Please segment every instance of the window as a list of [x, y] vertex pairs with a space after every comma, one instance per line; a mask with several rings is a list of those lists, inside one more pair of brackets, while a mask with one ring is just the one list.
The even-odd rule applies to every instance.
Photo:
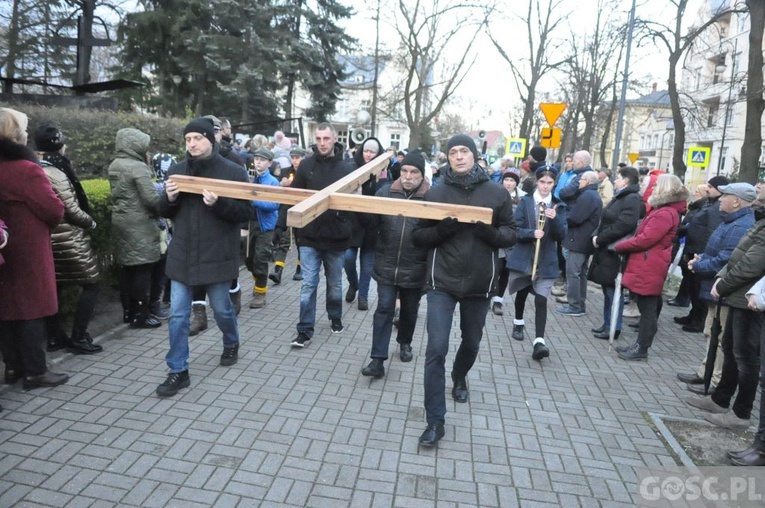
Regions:
[[365, 111], [370, 112], [371, 108], [371, 101], [367, 99], [365, 99], [361, 101], [360, 105], [360, 109]]
[[721, 151], [720, 158], [721, 156], [721, 166], [720, 164], [721, 171], [726, 171], [728, 153], [729, 149], [728, 147], [723, 147]]
[[659, 136], [658, 134], [654, 134], [651, 148], [654, 149], [658, 148], [659, 144]]
[[348, 132], [346, 131], [337, 131], [338, 141], [342, 144], [347, 147], [348, 145]]
[[400, 134], [391, 134], [390, 137], [390, 146], [394, 146], [397, 149], [401, 148], [400, 147]]
[[718, 105], [714, 105], [709, 107], [708, 115], [707, 120], [707, 127], [711, 128], [715, 126], [717, 122], [717, 119], [719, 107]]
[[646, 148], [645, 141], [645, 135], [641, 135], [640, 138], [639, 145], [639, 149], [643, 150]]
[[693, 71], [694, 73], [694, 88], [695, 90], [699, 90], [701, 88], [701, 84], [702, 76], [701, 68], [698, 68]]
[[734, 109], [733, 105], [730, 104], [726, 106], [726, 124], [730, 127], [733, 123]]

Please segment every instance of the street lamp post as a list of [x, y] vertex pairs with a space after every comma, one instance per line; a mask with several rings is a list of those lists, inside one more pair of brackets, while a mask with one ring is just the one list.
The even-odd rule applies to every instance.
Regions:
[[172, 80], [175, 85], [174, 92], [174, 113], [177, 114], [178, 110], [179, 86], [182, 80], [182, 76], [178, 75], [173, 75]]
[[738, 39], [735, 39], [732, 57], [731, 76], [728, 86], [728, 94], [723, 121], [723, 127], [720, 145], [720, 153], [718, 157], [718, 165], [716, 174], [719, 176], [721, 171], [724, 160], [723, 156], [723, 152], [727, 131], [728, 121], [730, 114], [732, 91], [734, 84], [736, 69], [735, 61], [736, 57]]

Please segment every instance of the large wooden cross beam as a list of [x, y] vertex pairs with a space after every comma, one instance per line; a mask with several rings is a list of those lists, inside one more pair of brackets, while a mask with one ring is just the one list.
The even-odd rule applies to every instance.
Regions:
[[419, 201], [415, 201], [349, 194], [356, 191], [373, 175], [378, 175], [387, 165], [394, 153], [389, 151], [320, 191], [307, 190], [179, 175], [172, 175], [169, 179], [175, 182], [181, 192], [201, 194], [205, 189], [219, 196], [240, 199], [265, 201], [293, 205], [287, 216], [287, 226], [303, 228], [328, 209], [439, 220], [449, 217], [456, 218], [459, 222], [472, 223], [478, 222], [491, 223], [493, 210], [488, 208]]

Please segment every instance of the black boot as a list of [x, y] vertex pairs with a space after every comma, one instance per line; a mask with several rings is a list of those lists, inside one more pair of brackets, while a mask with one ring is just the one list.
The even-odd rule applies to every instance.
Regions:
[[385, 373], [384, 364], [384, 360], [380, 358], [372, 358], [370, 362], [367, 366], [363, 368], [361, 372], [363, 376], [378, 378], [384, 377]]
[[303, 279], [301, 268], [301, 266], [299, 265], [297, 265], [296, 270], [293, 276], [293, 280], [298, 281], [302, 281]]
[[511, 335], [513, 339], [520, 341], [524, 341], [524, 331], [525, 325], [513, 325], [513, 330]]
[[73, 329], [72, 335], [68, 345], [68, 349], [77, 354], [94, 354], [103, 351], [103, 349], [100, 345], [94, 344], [89, 334], [84, 329]]
[[283, 268], [282, 266], [276, 265], [273, 272], [269, 274], [268, 278], [272, 281], [277, 285], [281, 283]]
[[151, 329], [161, 326], [161, 322], [150, 315], [149, 310], [148, 303], [143, 301], [138, 301], [136, 304], [136, 312], [133, 321], [129, 324], [130, 328], [139, 329]]
[[70, 340], [68, 336], [61, 330], [54, 330], [49, 332], [47, 342], [47, 352], [54, 352], [65, 348]]
[[134, 303], [132, 299], [129, 295], [121, 293], [120, 298], [123, 309], [123, 323], [131, 323], [134, 317], [135, 311]]

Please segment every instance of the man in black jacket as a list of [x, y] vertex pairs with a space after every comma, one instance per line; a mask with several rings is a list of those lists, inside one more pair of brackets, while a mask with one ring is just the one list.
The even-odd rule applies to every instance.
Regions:
[[419, 439], [420, 445], [433, 446], [444, 436], [444, 425], [446, 410], [445, 391], [445, 362], [449, 347], [452, 319], [456, 305], [460, 306], [461, 343], [453, 364], [451, 376], [454, 383], [452, 397], [457, 402], [467, 402], [469, 395], [466, 378], [477, 356], [491, 296], [495, 294], [499, 268], [498, 249], [510, 247], [516, 241], [516, 231], [510, 196], [505, 189], [493, 182], [477, 163], [478, 155], [475, 143], [468, 135], [460, 134], [451, 138], [448, 143], [448, 164], [442, 168], [442, 183], [428, 191], [424, 201], [429, 201], [486, 207], [493, 209], [492, 223], [462, 224], [452, 217], [440, 221], [418, 220], [413, 231], [414, 246], [428, 249], [426, 285], [428, 292], [427, 326], [428, 338], [425, 363], [425, 407], [428, 426]]
[[[305, 227], [295, 230], [298, 245], [303, 277], [300, 294], [300, 315], [297, 327], [297, 335], [291, 342], [292, 347], [303, 348], [309, 344], [314, 333], [316, 302], [320, 266], [324, 265], [326, 280], [326, 303], [327, 313], [331, 321], [331, 333], [339, 333], [343, 331], [342, 316], [342, 274], [344, 263], [344, 253], [348, 246], [351, 237], [354, 218], [347, 212], [328, 210]], [[312, 147], [313, 155], [304, 159], [299, 166], [290, 187], [300, 189], [321, 190], [344, 177], [353, 171], [353, 166], [343, 160], [343, 146], [337, 142], [336, 130], [329, 124], [323, 123], [317, 126], [315, 133], [316, 144]], [[286, 213], [282, 213], [279, 220], [281, 229], [286, 230]]]
[[[377, 281], [378, 302], [373, 321], [373, 340], [370, 364], [362, 369], [362, 375], [378, 378], [385, 376], [384, 362], [387, 358], [394, 317], [397, 294], [401, 301], [400, 316], [396, 341], [399, 345], [401, 362], [410, 362], [413, 358], [411, 342], [414, 333], [421, 296], [425, 282], [427, 250], [413, 246], [411, 236], [415, 219], [401, 216], [382, 215], [371, 218], [374, 223], [366, 224], [368, 229], [375, 228], [378, 232], [372, 277]], [[409, 152], [402, 161], [399, 179], [381, 188], [375, 196], [418, 201], [422, 199], [431, 186], [424, 176], [424, 160], [420, 152]]]
[[249, 201], [220, 197], [206, 190], [200, 195], [187, 193], [181, 194], [176, 183], [171, 179], [175, 174], [234, 181], [247, 182], [247, 176], [243, 168], [219, 155], [212, 121], [206, 118], [196, 118], [183, 129], [188, 158], [169, 169], [165, 194], [160, 197], [159, 209], [162, 216], [173, 219], [174, 231], [173, 240], [168, 247], [166, 274], [171, 281], [171, 313], [169, 323], [169, 336], [170, 348], [165, 358], [170, 371], [167, 379], [155, 389], [159, 396], [171, 396], [190, 384], [188, 371], [190, 315], [193, 288], [200, 287], [206, 290], [219, 328], [223, 335], [224, 350], [220, 362], [223, 367], [237, 363], [239, 342], [238, 324], [233, 304], [229, 295], [231, 280], [237, 277], [239, 269], [240, 224], [252, 218], [252, 207]]

